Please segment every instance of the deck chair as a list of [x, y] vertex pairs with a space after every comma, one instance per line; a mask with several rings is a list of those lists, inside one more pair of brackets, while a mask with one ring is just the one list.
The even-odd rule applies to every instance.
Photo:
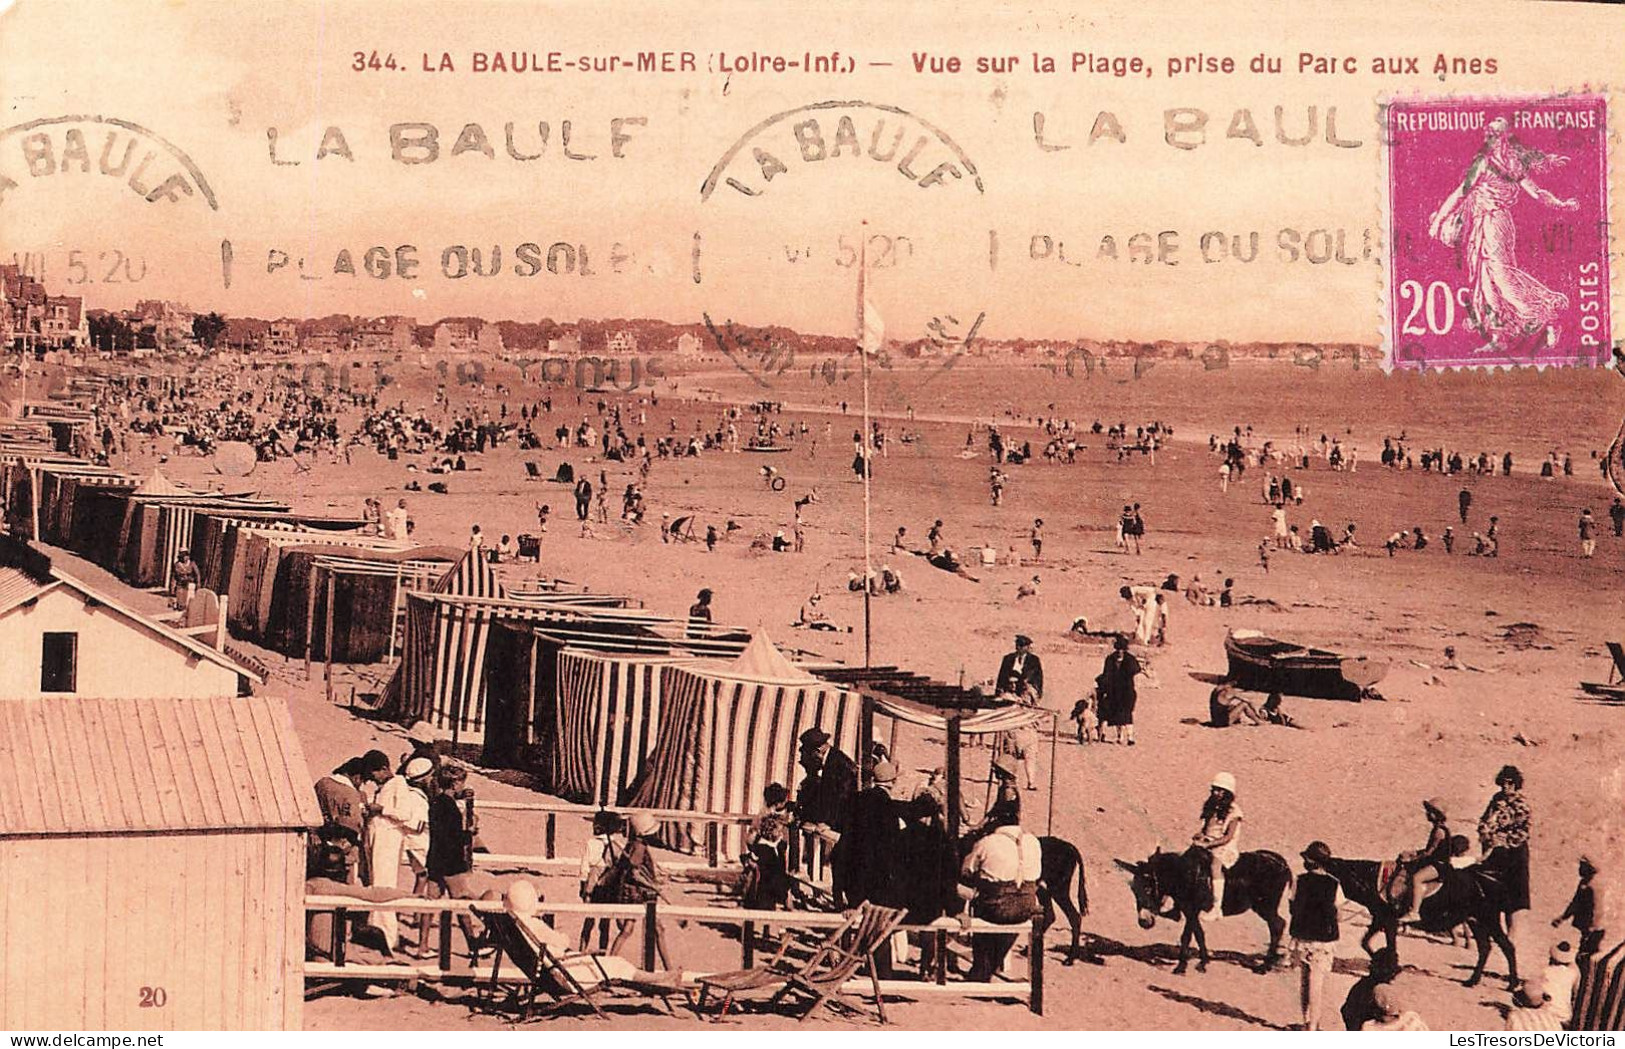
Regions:
[[539, 465], [533, 461], [525, 461], [526, 481], [540, 481], [544, 480]]
[[[595, 997], [603, 992], [660, 999], [669, 1015], [677, 1015], [670, 999], [676, 995], [691, 1003], [690, 993], [696, 985], [684, 981], [680, 974], [637, 973], [612, 975], [601, 957], [572, 951], [561, 956], [531, 934], [510, 914], [503, 912], [487, 916], [487, 923], [497, 948], [489, 988], [492, 1002], [501, 983], [502, 956], [505, 952], [526, 979], [509, 1001], [518, 1007], [522, 1019], [528, 1020], [538, 994], [545, 994], [554, 1000], [540, 1015], [550, 1015], [570, 1004], [584, 1001], [600, 1018], [605, 1016]], [[577, 976], [583, 966], [588, 967], [588, 976]]]
[[879, 1022], [883, 1025], [887, 1023], [874, 954], [902, 923], [906, 912], [902, 909], [880, 907], [866, 902], [860, 908], [849, 937], [838, 944], [823, 967], [809, 967], [791, 977], [790, 981], [770, 1000], [769, 1007], [798, 996], [808, 998], [807, 1010], [800, 1015], [803, 1023], [834, 995], [839, 994], [843, 986], [862, 966], [868, 972]]
[[867, 966], [878, 1016], [882, 1025], [887, 1022], [873, 954], [903, 921], [905, 911], [864, 903], [818, 945], [810, 957], [801, 963], [787, 958], [788, 947], [795, 942], [789, 935], [772, 961], [764, 968], [709, 975], [700, 979], [701, 995], [695, 1011], [702, 1011], [707, 993], [713, 987], [723, 994], [723, 1006], [717, 1017], [722, 1018], [737, 997], [772, 988], [776, 991], [767, 1002], [769, 1008], [796, 998], [809, 1000], [799, 1019], [803, 1022], [819, 1010], [861, 967]]
[[608, 1018], [594, 998], [598, 987], [587, 989], [562, 965], [549, 948], [527, 933], [513, 915], [504, 911], [484, 915], [488, 932], [496, 949], [488, 990], [493, 1004], [501, 982], [502, 963], [505, 954], [514, 964], [525, 980], [508, 1001], [519, 1010], [521, 1019], [528, 1022], [539, 994], [544, 994], [554, 1000], [541, 1012], [544, 1017], [576, 1002], [585, 1002], [599, 1018]]

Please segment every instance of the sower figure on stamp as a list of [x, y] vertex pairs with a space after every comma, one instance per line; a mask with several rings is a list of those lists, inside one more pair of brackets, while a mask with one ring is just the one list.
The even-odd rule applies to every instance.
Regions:
[[1524, 147], [1511, 132], [1506, 118], [1490, 120], [1484, 145], [1470, 163], [1461, 183], [1430, 217], [1428, 235], [1459, 250], [1468, 277], [1470, 322], [1486, 341], [1479, 351], [1507, 352], [1533, 336], [1546, 347], [1556, 346], [1560, 333], [1552, 321], [1568, 306], [1568, 296], [1549, 288], [1518, 265], [1515, 222], [1511, 211], [1522, 195], [1563, 211], [1579, 210], [1578, 200], [1559, 198], [1533, 181], [1533, 176], [1563, 167], [1568, 158]]

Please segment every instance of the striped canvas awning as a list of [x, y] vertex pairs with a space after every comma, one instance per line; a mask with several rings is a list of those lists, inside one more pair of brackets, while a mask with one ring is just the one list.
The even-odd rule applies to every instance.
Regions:
[[[977, 710], [964, 714], [960, 719], [960, 732], [967, 734], [982, 734], [1012, 731], [1050, 722], [1056, 713], [1046, 709], [1012, 704], [1008, 706]], [[875, 712], [909, 723], [938, 730], [946, 730], [948, 717], [939, 709], [885, 695], [875, 695]]]

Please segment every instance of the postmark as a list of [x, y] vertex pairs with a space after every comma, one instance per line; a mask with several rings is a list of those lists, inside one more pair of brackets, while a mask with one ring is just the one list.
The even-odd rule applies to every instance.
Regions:
[[1477, 97], [1393, 100], [1383, 107], [1386, 155], [1383, 174], [1387, 227], [1384, 339], [1387, 364], [1397, 368], [1596, 366], [1611, 360], [1610, 263], [1608, 252], [1608, 162], [1606, 98], [1598, 93], [1538, 97]]
[[[891, 104], [860, 99], [816, 102], [773, 114], [750, 127], [725, 150], [701, 183], [699, 201], [706, 205], [720, 187], [734, 191], [726, 196], [745, 207], [761, 207], [773, 180], [821, 172], [886, 171], [920, 190], [942, 192], [957, 183], [979, 196], [987, 189], [975, 161], [955, 137], [927, 116]], [[713, 346], [759, 388], [770, 389], [778, 377], [805, 371], [809, 379], [833, 385], [861, 370], [856, 329], [850, 337], [804, 340], [801, 349], [772, 332], [743, 329], [724, 316], [707, 311], [703, 318]], [[817, 263], [833, 262], [839, 279], [851, 278], [856, 289], [859, 268], [872, 275], [905, 266], [932, 266], [934, 262], [909, 234], [872, 230], [857, 218], [845, 221], [850, 208], [837, 206], [833, 215], [820, 212], [818, 229], [793, 232], [796, 242], [783, 244], [783, 261], [819, 283], [828, 279], [829, 269], [812, 276]], [[880, 327], [879, 348], [868, 357], [884, 384], [895, 389], [901, 372], [919, 370], [922, 384], [952, 365], [975, 344], [987, 311], [961, 304], [935, 310], [925, 322], [911, 321], [902, 329], [879, 318], [875, 303], [865, 300], [865, 325]], [[696, 285], [703, 282], [700, 260], [708, 240], [700, 231], [695, 232], [692, 274]], [[895, 219], [905, 227], [915, 215], [908, 206]], [[889, 351], [888, 346], [911, 347], [908, 359]], [[814, 248], [815, 243], [827, 241], [833, 229], [835, 249]], [[913, 207], [932, 207], [930, 193]], [[794, 214], [794, 204], [780, 214]]]

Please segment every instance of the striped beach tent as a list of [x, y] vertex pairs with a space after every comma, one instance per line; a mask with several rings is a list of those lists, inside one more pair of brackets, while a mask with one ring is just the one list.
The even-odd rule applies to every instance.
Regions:
[[[752, 813], [761, 811], [763, 789], [777, 781], [793, 791], [799, 777], [799, 735], [816, 726], [831, 734], [833, 745], [851, 756], [857, 743], [861, 706], [859, 694], [818, 678], [789, 663], [762, 631], [758, 631], [738, 658], [730, 662], [704, 661], [666, 666], [661, 698], [662, 713], [658, 737], [642, 776], [629, 793], [631, 806], [719, 813]], [[666, 826], [667, 844], [686, 849], [694, 847], [696, 824]], [[723, 851], [736, 854], [743, 846], [743, 828], [724, 828]]]
[[565, 650], [556, 657], [556, 726], [552, 749], [552, 792], [573, 800], [603, 806], [627, 804], [630, 790], [644, 770], [655, 747], [662, 714], [662, 687], [666, 672], [686, 657], [649, 655], [623, 656], [606, 653]]
[[[630, 607], [626, 598], [545, 592], [496, 598], [444, 593], [408, 593], [402, 660], [386, 692], [385, 708], [404, 722], [428, 721], [460, 743], [482, 743], [508, 760], [523, 746], [553, 735], [556, 674], [545, 673], [550, 659], [565, 647], [645, 658], [677, 653], [692, 657], [698, 645], [709, 651], [728, 651], [726, 642], [683, 642], [681, 623]], [[501, 733], [520, 733], [530, 738], [488, 741], [487, 730], [494, 722]]]
[[1583, 969], [1576, 999], [1572, 1029], [1578, 1031], [1614, 1031], [1625, 1030], [1625, 941], [1604, 952], [1598, 952]]
[[544, 604], [465, 595], [408, 593], [401, 660], [385, 698], [389, 708], [405, 722], [426, 721], [447, 734], [454, 743], [484, 743], [486, 726], [486, 647], [498, 623], [540, 621], [562, 614]]
[[471, 549], [463, 555], [441, 579], [434, 588], [434, 593], [455, 596], [465, 596], [501, 599], [507, 595], [490, 563]]

